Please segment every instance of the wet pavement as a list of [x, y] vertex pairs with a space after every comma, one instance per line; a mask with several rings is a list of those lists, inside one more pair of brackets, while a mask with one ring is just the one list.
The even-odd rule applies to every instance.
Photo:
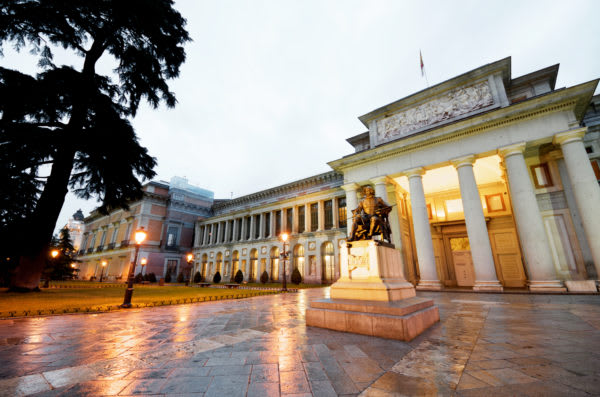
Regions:
[[310, 289], [294, 293], [237, 300], [173, 306], [100, 314], [87, 314], [6, 320], [0, 320], [0, 396], [29, 395], [50, 396], [141, 395], [246, 396], [334, 396], [338, 395], [385, 396], [389, 395], [524, 396], [579, 396], [600, 395], [600, 295], [542, 295], [447, 293], [418, 292], [418, 296], [433, 298], [440, 308], [441, 322], [409, 343], [315, 328], [305, 326], [304, 311], [309, 301], [326, 297], [329, 289]]

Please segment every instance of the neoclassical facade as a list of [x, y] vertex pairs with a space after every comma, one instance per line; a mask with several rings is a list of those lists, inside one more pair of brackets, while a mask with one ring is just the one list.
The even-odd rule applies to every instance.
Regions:
[[194, 270], [200, 272], [207, 280], [211, 280], [215, 273], [219, 272], [225, 281], [229, 281], [239, 268], [243, 271], [245, 281], [257, 281], [265, 270], [272, 281], [281, 281], [283, 273], [282, 255], [284, 246], [280, 238], [283, 232], [290, 234], [285, 250], [290, 252], [286, 267], [288, 279], [294, 267], [298, 268], [306, 283], [331, 283], [339, 277], [339, 243], [346, 238], [346, 212], [345, 193], [340, 187], [343, 183], [342, 175], [332, 171], [231, 200], [218, 200], [213, 206], [213, 217], [197, 222], [194, 254], [196, 259]]
[[367, 131], [347, 139], [356, 152], [328, 164], [334, 171], [233, 200], [215, 202], [212, 216], [197, 223], [195, 244], [196, 268], [209, 278], [218, 270], [228, 278], [238, 268], [243, 270], [246, 279], [255, 280], [265, 269], [273, 280], [281, 279], [280, 256], [282, 245], [278, 237], [283, 230], [291, 233], [291, 267], [298, 266], [306, 282], [334, 281], [339, 273], [339, 244], [351, 226], [350, 210], [357, 206], [362, 185], [374, 186], [377, 195], [395, 207], [389, 216], [395, 248], [400, 251], [406, 278], [422, 290], [462, 287], [483, 291], [501, 291], [507, 288], [528, 288], [535, 291], [562, 291], [597, 279], [600, 272], [600, 132], [600, 97], [594, 95], [598, 80], [560, 89], [555, 88], [558, 64], [514, 79], [511, 75], [511, 58], [506, 58], [471, 71], [372, 111], [360, 117]]

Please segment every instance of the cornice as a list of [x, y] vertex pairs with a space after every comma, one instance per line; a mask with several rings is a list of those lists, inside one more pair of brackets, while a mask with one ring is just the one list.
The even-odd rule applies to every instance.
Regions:
[[583, 112], [577, 110], [582, 107], [581, 103], [588, 103], [597, 85], [599, 80], [594, 80], [589, 82], [543, 95], [503, 108], [492, 110], [442, 127], [434, 128], [400, 140], [390, 142], [374, 148], [350, 155], [328, 163], [334, 170], [342, 173], [353, 168], [418, 150], [424, 148], [459, 140], [463, 138], [540, 117], [544, 115], [569, 110], [573, 110], [578, 118], [583, 117]]

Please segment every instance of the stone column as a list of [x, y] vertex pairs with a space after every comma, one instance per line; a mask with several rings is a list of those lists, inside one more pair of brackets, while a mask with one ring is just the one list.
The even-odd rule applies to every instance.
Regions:
[[437, 274], [434, 252], [429, 220], [422, 181], [422, 176], [425, 172], [423, 168], [416, 168], [405, 172], [409, 180], [410, 194], [412, 209], [412, 214], [418, 262], [420, 273], [420, 279], [416, 288], [423, 290], [440, 290], [442, 287]]
[[580, 214], [587, 241], [589, 246], [599, 279], [600, 277], [600, 187], [597, 181], [584, 145], [582, 139], [587, 130], [587, 126], [578, 129], [557, 134], [554, 138], [554, 143], [560, 145], [562, 150], [567, 171], [579, 213]]
[[474, 156], [467, 156], [451, 161], [458, 173], [461, 196], [465, 218], [465, 220], [475, 272], [475, 284], [472, 290], [498, 291], [504, 290], [497, 277], [491, 246], [480, 197], [473, 170]]
[[238, 228], [239, 228], [238, 220], [234, 218], [232, 221], [232, 229], [233, 227], [232, 234], [232, 241], [237, 241]]
[[293, 234], [297, 234], [299, 229], [298, 222], [299, 222], [298, 218], [298, 208], [299, 207], [295, 206], [293, 208], [293, 219], [292, 232]]
[[307, 232], [311, 232], [312, 221], [311, 216], [311, 207], [310, 203], [306, 203], [308, 204], [305, 204], [305, 231]]
[[276, 234], [276, 211], [271, 211], [270, 220], [270, 237], [277, 237]]
[[231, 221], [229, 220], [227, 220], [225, 224], [225, 227], [224, 242], [228, 242], [230, 241], [229, 237], [231, 229]]
[[531, 291], [565, 291], [561, 281], [556, 279], [556, 274], [547, 237], [528, 170], [524, 158], [525, 142], [498, 149], [499, 153], [504, 159], [506, 171], [508, 177], [509, 187], [516, 225], [530, 276], [529, 287]]
[[324, 224], [324, 202], [325, 201], [321, 200], [317, 202], [318, 214], [318, 224], [317, 231], [322, 231], [325, 229]]
[[358, 205], [357, 190], [359, 186], [357, 183], [349, 183], [341, 186], [346, 192], [346, 204], [347, 218], [348, 216], [347, 223], [347, 235], [350, 236], [352, 229], [352, 210], [356, 209]]
[[255, 235], [256, 222], [255, 219], [256, 219], [254, 214], [250, 215], [250, 236], [249, 240], [253, 240]]
[[339, 217], [338, 204], [337, 197], [333, 197], [332, 200], [332, 210], [333, 228], [335, 229], [339, 228]]
[[244, 241], [245, 240], [246, 230], [247, 225], [246, 224], [246, 217], [242, 217], [240, 218], [241, 224], [240, 223], [241, 233], [241, 237], [240, 241]]
[[265, 218], [264, 213], [261, 213], [260, 215], [259, 228], [259, 238], [261, 238], [261, 239], [265, 237]]

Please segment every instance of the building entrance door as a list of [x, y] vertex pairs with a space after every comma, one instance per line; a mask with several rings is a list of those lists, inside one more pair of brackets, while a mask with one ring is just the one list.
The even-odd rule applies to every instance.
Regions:
[[448, 241], [451, 254], [451, 259], [453, 263], [455, 272], [456, 280], [458, 286], [474, 286], [475, 280], [475, 276], [473, 264], [468, 237], [452, 237], [447, 239]]

